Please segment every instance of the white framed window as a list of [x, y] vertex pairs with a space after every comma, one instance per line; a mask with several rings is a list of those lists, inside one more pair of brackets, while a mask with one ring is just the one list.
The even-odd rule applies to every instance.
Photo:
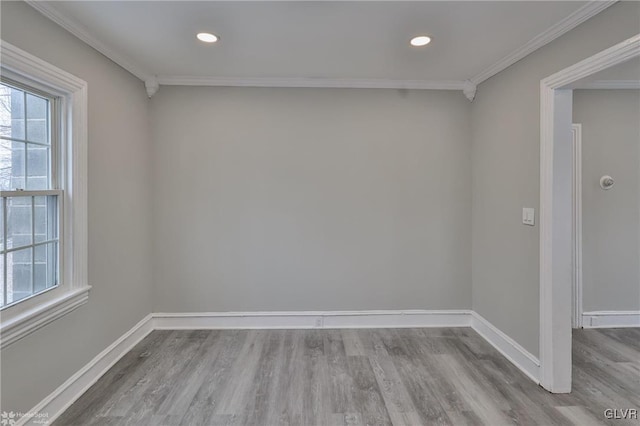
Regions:
[[90, 287], [87, 282], [87, 88], [86, 82], [35, 57], [4, 41], [0, 41], [0, 280], [0, 347], [4, 347], [86, 303]]
[[59, 255], [62, 242], [59, 233], [63, 191], [59, 185], [57, 161], [60, 145], [59, 133], [56, 124], [60, 122], [58, 98], [2, 76], [0, 80], [0, 278], [2, 284], [0, 295], [0, 309], [4, 310], [31, 297], [56, 287], [59, 282]]

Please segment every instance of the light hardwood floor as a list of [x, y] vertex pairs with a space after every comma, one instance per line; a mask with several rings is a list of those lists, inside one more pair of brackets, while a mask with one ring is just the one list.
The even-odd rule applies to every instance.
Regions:
[[56, 421], [55, 425], [328, 425], [539, 425], [640, 424], [636, 421], [606, 420], [603, 411], [608, 408], [640, 408], [640, 329], [596, 330], [574, 330], [574, 391], [567, 395], [552, 395], [533, 383], [469, 327], [445, 329], [159, 331], [153, 332], [125, 356]]

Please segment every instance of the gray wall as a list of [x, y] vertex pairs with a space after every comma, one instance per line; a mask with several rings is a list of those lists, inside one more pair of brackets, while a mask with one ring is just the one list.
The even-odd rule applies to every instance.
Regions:
[[[573, 103], [573, 122], [582, 123], [583, 245], [583, 310], [588, 311], [619, 310], [640, 310], [640, 277], [639, 273], [640, 255], [639, 241], [640, 225], [640, 90], [574, 90]], [[599, 185], [600, 176], [610, 175], [617, 181], [611, 190], [602, 190]]]
[[470, 276], [470, 105], [460, 92], [428, 91], [163, 87], [151, 100], [156, 192], [154, 198], [155, 273], [154, 308], [156, 312], [470, 308], [471, 301]]
[[[621, 2], [481, 85], [472, 107], [458, 92], [359, 90], [180, 88], [163, 87], [152, 100], [149, 118], [143, 83], [22, 3], [2, 2], [1, 38], [89, 81], [89, 280], [94, 287], [88, 304], [2, 351], [2, 409], [26, 411], [152, 310], [184, 311], [352, 309], [424, 309], [473, 308], [536, 355], [538, 350], [538, 229], [520, 225], [522, 206], [539, 207], [539, 80], [638, 32], [640, 5]], [[152, 241], [156, 282], [151, 304]], [[153, 148], [147, 120], [152, 119]]]
[[27, 411], [40, 401], [151, 311], [151, 229], [150, 225], [151, 191], [150, 137], [147, 102], [143, 83], [23, 3], [1, 2], [1, 38], [87, 81], [89, 85], [89, 150], [88, 169], [89, 283], [93, 286], [88, 303], [73, 312], [6, 348], [1, 351], [1, 410]]
[[533, 354], [538, 355], [539, 325], [539, 227], [521, 225], [522, 207], [535, 207], [539, 213], [540, 80], [558, 71], [636, 34], [640, 31], [640, 2], [620, 2], [480, 85], [472, 109], [472, 192], [473, 196], [472, 233], [472, 268], [473, 308]]

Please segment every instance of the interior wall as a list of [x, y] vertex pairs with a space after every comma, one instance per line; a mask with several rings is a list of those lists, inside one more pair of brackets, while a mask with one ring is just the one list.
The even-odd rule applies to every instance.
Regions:
[[164, 87], [151, 100], [155, 172], [154, 215], [155, 279], [154, 308], [155, 312], [267, 311], [470, 308], [471, 302], [470, 275], [470, 104], [460, 92], [391, 90]]
[[[538, 351], [538, 229], [520, 225], [522, 206], [539, 207], [539, 80], [639, 32], [640, 4], [627, 2], [617, 4], [482, 84], [472, 107], [459, 92], [427, 91], [162, 87], [148, 105], [142, 82], [21, 2], [1, 2], [1, 38], [88, 81], [89, 85], [89, 280], [93, 287], [88, 304], [1, 351], [2, 409], [27, 411], [152, 310], [173, 312], [214, 311], [385, 309], [474, 309], [536, 355]], [[152, 294], [152, 260], [155, 280]]]
[[[573, 122], [582, 124], [582, 182], [583, 224], [582, 228], [583, 246], [583, 311], [611, 311], [640, 310], [640, 90], [573, 90]], [[603, 190], [598, 183], [602, 175], [611, 175], [615, 180], [615, 185], [610, 190]]]
[[0, 3], [1, 20], [0, 35], [2, 39], [87, 81], [89, 110], [88, 149], [88, 279], [92, 287], [88, 303], [1, 351], [1, 408], [7, 411], [28, 411], [151, 311], [151, 190], [150, 135], [146, 94], [142, 82], [22, 2], [4, 2]]
[[473, 309], [483, 316], [537, 357], [539, 350], [539, 226], [532, 227], [521, 224], [522, 207], [534, 207], [539, 214], [540, 144], [540, 81], [546, 77], [640, 32], [640, 2], [619, 2], [576, 28], [481, 84], [472, 107], [472, 209], [472, 275]]

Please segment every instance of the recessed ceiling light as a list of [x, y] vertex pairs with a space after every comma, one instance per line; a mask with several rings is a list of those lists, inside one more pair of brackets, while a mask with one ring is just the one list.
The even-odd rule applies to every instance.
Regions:
[[413, 38], [412, 38], [410, 42], [411, 45], [417, 47], [424, 46], [430, 43], [431, 42], [431, 38], [427, 36], [417, 36]]
[[215, 35], [210, 33], [202, 32], [197, 34], [197, 39], [203, 42], [209, 43], [213, 43], [218, 41], [220, 39]]

